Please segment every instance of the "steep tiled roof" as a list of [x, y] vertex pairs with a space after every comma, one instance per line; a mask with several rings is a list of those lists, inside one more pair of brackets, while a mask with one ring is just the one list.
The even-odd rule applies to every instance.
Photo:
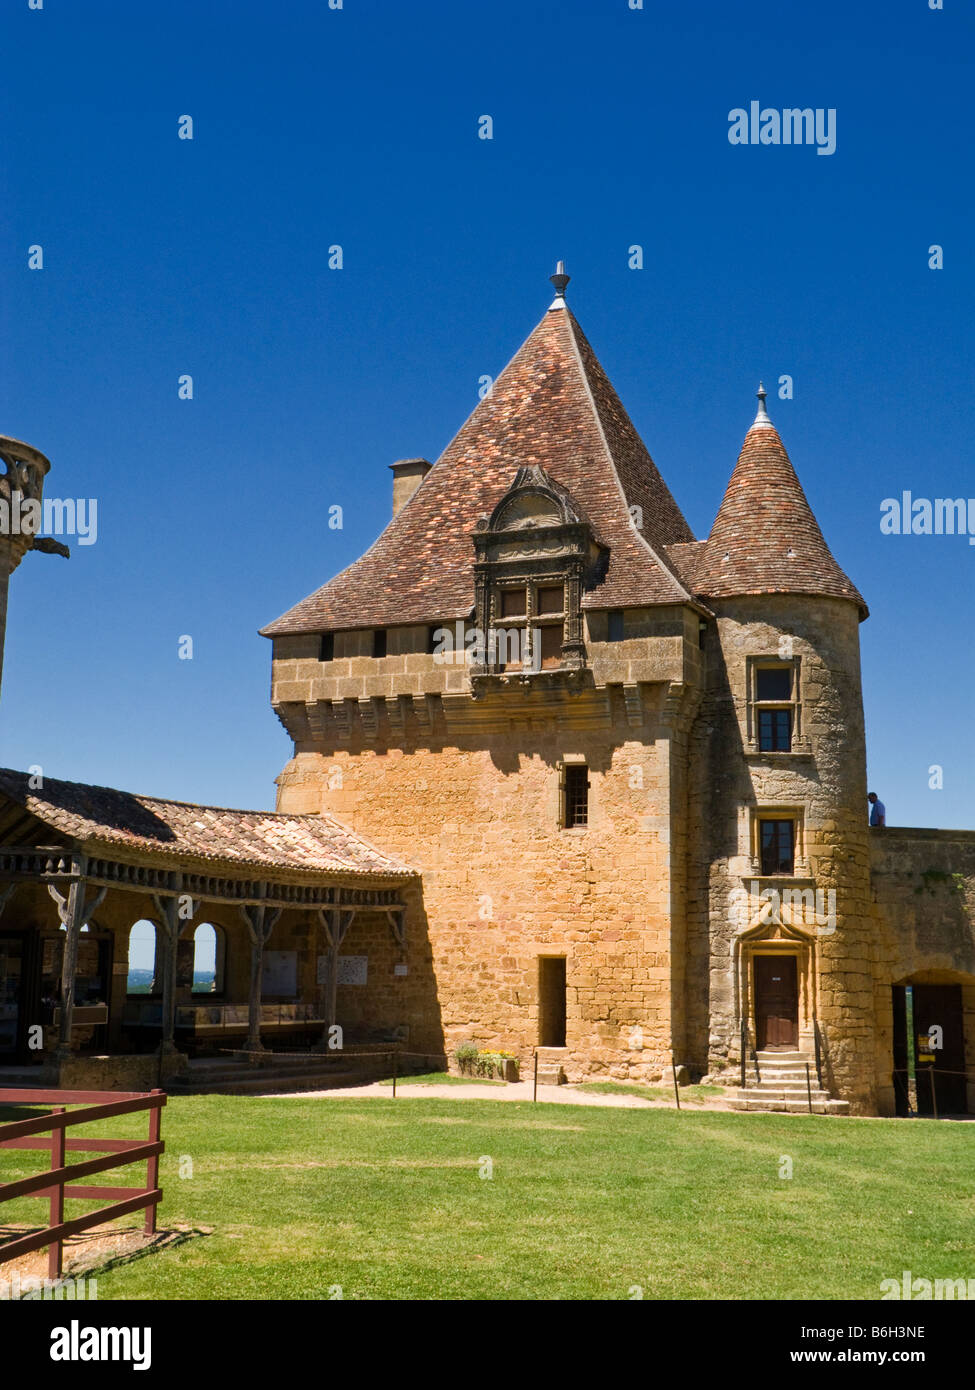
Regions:
[[397, 879], [416, 874], [409, 866], [383, 853], [330, 815], [297, 815], [219, 808], [141, 796], [114, 789], [43, 778], [43, 788], [31, 790], [28, 774], [0, 768], [0, 795], [26, 809], [38, 820], [93, 853], [122, 849], [153, 858], [203, 860], [233, 868], [314, 872], [342, 877], [350, 875]]
[[[693, 540], [692, 533], [571, 312], [558, 299], [493, 385], [408, 502], [363, 557], [263, 630], [264, 635], [415, 623], [465, 617], [474, 605], [472, 529], [480, 516], [490, 514], [522, 466], [539, 465], [567, 489], [611, 555], [605, 577], [583, 600], [583, 607], [600, 608], [688, 602], [689, 596], [663, 552], [666, 544]], [[642, 532], [635, 527], [628, 508], [642, 511]]]
[[778, 433], [763, 411], [748, 433], [707, 542], [669, 546], [668, 557], [690, 589], [704, 599], [768, 593], [789, 593], [833, 596], [852, 600], [866, 617], [866, 603], [831, 554]]

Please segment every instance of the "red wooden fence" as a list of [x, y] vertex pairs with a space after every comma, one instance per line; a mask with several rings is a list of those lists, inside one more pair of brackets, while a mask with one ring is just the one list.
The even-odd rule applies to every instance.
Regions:
[[[162, 1106], [167, 1102], [164, 1091], [140, 1092], [0, 1089], [0, 1105], [53, 1106], [51, 1114], [0, 1124], [0, 1148], [50, 1150], [50, 1169], [29, 1177], [0, 1185], [0, 1203], [29, 1195], [51, 1201], [48, 1228], [0, 1244], [0, 1263], [49, 1245], [48, 1277], [53, 1280], [61, 1277], [64, 1238], [122, 1216], [145, 1208], [145, 1233], [152, 1234], [156, 1229], [156, 1210], [163, 1193], [158, 1186], [159, 1156], [165, 1148], [160, 1138]], [[66, 1129], [97, 1120], [143, 1110], [149, 1111], [149, 1141], [79, 1137], [67, 1138]], [[77, 1179], [142, 1161], [147, 1163], [147, 1178], [145, 1187], [97, 1186], [78, 1184]], [[64, 1198], [87, 1199], [113, 1198], [112, 1203], [78, 1217], [64, 1219]], [[106, 1156], [69, 1165], [65, 1163], [66, 1152], [103, 1152]], [[64, 1105], [82, 1105], [81, 1109], [66, 1111]]]

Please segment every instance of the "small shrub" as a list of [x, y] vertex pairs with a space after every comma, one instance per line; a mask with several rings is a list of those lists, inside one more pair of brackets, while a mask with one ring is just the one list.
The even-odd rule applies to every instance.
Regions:
[[453, 1054], [460, 1071], [465, 1074], [474, 1074], [479, 1056], [479, 1051], [475, 1043], [465, 1042], [458, 1045]]

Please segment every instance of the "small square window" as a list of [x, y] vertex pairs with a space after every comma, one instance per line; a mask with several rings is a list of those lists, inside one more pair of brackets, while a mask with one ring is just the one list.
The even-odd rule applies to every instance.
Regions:
[[792, 667], [758, 667], [756, 671], [756, 700], [761, 701], [792, 700]]
[[331, 662], [334, 658], [334, 633], [322, 633], [320, 638], [319, 659], [322, 662]]
[[564, 827], [569, 828], [588, 825], [588, 792], [589, 788], [588, 767], [584, 764], [567, 764], [564, 773]]
[[373, 651], [372, 653], [374, 658], [385, 658], [387, 654], [387, 631], [384, 629], [378, 629], [373, 631]]
[[501, 617], [518, 617], [527, 615], [527, 590], [519, 588], [520, 589], [504, 589], [501, 593]]
[[614, 642], [622, 641], [624, 637], [624, 617], [623, 610], [610, 610], [608, 613], [608, 632], [607, 641]]
[[564, 591], [562, 586], [548, 587], [539, 588], [537, 592], [538, 608], [538, 613], [544, 615], [553, 615], [562, 613], [564, 606]]
[[761, 871], [763, 875], [793, 874], [795, 862], [795, 822], [791, 820], [769, 820], [761, 819], [759, 825]]

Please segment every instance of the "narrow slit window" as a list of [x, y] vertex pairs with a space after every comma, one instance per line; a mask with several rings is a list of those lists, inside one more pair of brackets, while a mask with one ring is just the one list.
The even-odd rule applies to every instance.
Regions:
[[588, 767], [584, 764], [568, 764], [565, 769], [564, 793], [565, 801], [564, 823], [566, 828], [588, 825], [588, 796], [589, 786]]
[[322, 662], [331, 662], [334, 658], [334, 633], [329, 632], [321, 634], [320, 642], [319, 659]]
[[385, 658], [387, 654], [387, 631], [384, 629], [378, 629], [373, 631], [373, 658]]

